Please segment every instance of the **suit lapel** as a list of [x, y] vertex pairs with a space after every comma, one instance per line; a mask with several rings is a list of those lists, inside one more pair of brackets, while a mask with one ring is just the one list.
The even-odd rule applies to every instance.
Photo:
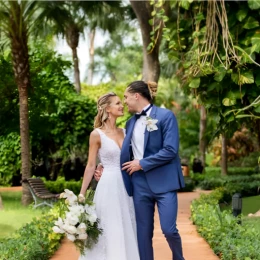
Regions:
[[126, 136], [124, 142], [124, 149], [125, 147], [128, 148], [127, 151], [129, 150], [130, 142], [131, 144], [131, 139], [133, 132], [134, 127], [136, 120], [136, 119], [137, 118], [133, 117], [130, 122], [129, 125], [128, 129], [127, 130]]
[[[145, 151], [149, 137], [150, 133], [148, 130], [147, 132], [147, 128], [145, 128], [145, 132], [144, 143], [144, 151]], [[153, 104], [152, 110], [149, 116], [150, 117], [153, 119], [157, 118], [156, 117], [156, 113], [157, 107], [154, 105]]]

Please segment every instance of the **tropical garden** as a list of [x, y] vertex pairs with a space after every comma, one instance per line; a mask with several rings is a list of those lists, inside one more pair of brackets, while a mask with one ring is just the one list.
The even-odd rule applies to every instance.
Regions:
[[[179, 153], [185, 173], [186, 188], [179, 192], [186, 192], [198, 189], [213, 191], [192, 202], [192, 220], [200, 233], [208, 242], [220, 259], [230, 260], [235, 259], [248, 260], [259, 259], [260, 218], [246, 216], [260, 210], [260, 43], [260, 0], [236, 1], [153, 0], [149, 1], [38, 1], [0, 0], [0, 185], [0, 259], [49, 259], [58, 248], [63, 236], [52, 232], [52, 224], [57, 212], [57, 208], [41, 207], [34, 210], [30, 191], [24, 180], [31, 177], [40, 177], [50, 192], [59, 194], [66, 188], [78, 194], [80, 190], [84, 170], [88, 157], [88, 137], [93, 128], [97, 97], [112, 90], [122, 98], [125, 88], [131, 81], [140, 79], [158, 82], [159, 87], [155, 104], [173, 111], [179, 123], [180, 145]], [[232, 196], [236, 193], [240, 193], [244, 201], [240, 221], [232, 215]], [[62, 54], [56, 47], [60, 41], [65, 41], [70, 51], [69, 55]], [[88, 61], [83, 71], [80, 65], [83, 58], [78, 53], [79, 46], [84, 48]], [[124, 116], [117, 123], [123, 127], [131, 115], [126, 111]], [[22, 191], [9, 191], [8, 187], [22, 186]], [[102, 40], [101, 45], [96, 43], [99, 35]]]

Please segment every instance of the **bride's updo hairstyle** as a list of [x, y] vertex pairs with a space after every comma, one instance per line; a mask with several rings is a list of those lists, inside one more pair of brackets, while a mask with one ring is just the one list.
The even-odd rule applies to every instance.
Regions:
[[157, 93], [157, 86], [158, 86], [156, 82], [148, 81], [147, 82], [141, 81], [134, 81], [127, 86], [127, 91], [130, 93], [138, 93], [145, 98], [151, 103], [156, 95]]
[[105, 121], [109, 118], [109, 114], [107, 113], [106, 108], [110, 105], [112, 101], [112, 97], [118, 96], [115, 93], [111, 92], [108, 93], [100, 97], [97, 102], [97, 108], [98, 112], [95, 118], [94, 123], [94, 128], [102, 128], [104, 125]]

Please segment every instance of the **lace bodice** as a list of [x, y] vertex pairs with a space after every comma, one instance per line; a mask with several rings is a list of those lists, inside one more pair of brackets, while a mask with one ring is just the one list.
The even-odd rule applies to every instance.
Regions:
[[112, 139], [107, 136], [102, 130], [98, 129], [95, 129], [99, 132], [101, 140], [101, 147], [98, 152], [98, 157], [104, 168], [108, 168], [115, 167], [119, 168], [120, 166], [120, 156], [121, 150], [117, 143]]

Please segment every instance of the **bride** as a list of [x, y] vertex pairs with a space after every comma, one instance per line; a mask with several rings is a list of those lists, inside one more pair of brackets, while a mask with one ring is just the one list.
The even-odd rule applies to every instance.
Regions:
[[94, 202], [96, 206], [96, 212], [100, 222], [100, 228], [104, 231], [97, 242], [92, 249], [86, 249], [85, 254], [80, 256], [79, 260], [139, 260], [138, 246], [137, 243], [135, 216], [132, 197], [129, 197], [125, 189], [121, 173], [120, 156], [121, 149], [125, 134], [124, 129], [117, 128], [116, 123], [116, 119], [123, 115], [123, 107], [122, 103], [117, 95], [113, 93], [109, 93], [100, 97], [97, 103], [98, 112], [94, 124], [95, 129], [91, 132], [89, 142], [89, 151], [88, 162], [85, 171], [80, 194], [84, 195], [92, 179], [95, 169], [97, 156], [103, 165], [104, 169], [102, 177], [98, 183], [94, 198]]

